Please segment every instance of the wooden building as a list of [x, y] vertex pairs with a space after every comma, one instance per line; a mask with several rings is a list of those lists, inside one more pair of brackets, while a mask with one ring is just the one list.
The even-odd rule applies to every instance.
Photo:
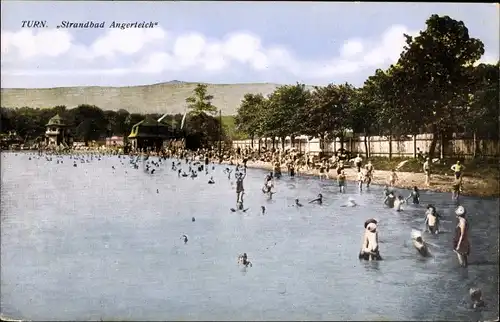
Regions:
[[145, 119], [133, 126], [130, 134], [128, 137], [130, 148], [137, 151], [157, 151], [161, 150], [165, 141], [179, 138], [176, 132], [171, 126], [158, 121], [150, 117], [146, 117]]

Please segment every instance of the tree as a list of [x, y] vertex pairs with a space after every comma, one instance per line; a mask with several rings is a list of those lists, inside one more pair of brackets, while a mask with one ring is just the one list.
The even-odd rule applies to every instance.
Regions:
[[72, 122], [75, 127], [74, 132], [75, 137], [82, 140], [86, 143], [92, 140], [97, 140], [106, 134], [108, 122], [103, 111], [98, 106], [82, 104], [71, 110], [68, 113]]
[[348, 121], [347, 123], [353, 131], [353, 133], [364, 133], [364, 143], [366, 158], [369, 158], [368, 137], [376, 131], [377, 127], [377, 112], [382, 109], [382, 103], [378, 96], [376, 91], [377, 89], [371, 81], [367, 80], [362, 88], [358, 89], [354, 98], [354, 102], [350, 105], [350, 109], [348, 115]]
[[343, 138], [348, 126], [348, 116], [355, 92], [354, 87], [348, 83], [340, 85], [329, 84], [327, 87], [315, 87], [310, 97], [308, 104], [308, 112], [307, 125], [304, 130], [307, 135], [320, 137], [320, 145], [322, 148], [326, 139], [332, 139], [336, 137], [341, 137], [341, 144], [343, 148]]
[[499, 108], [499, 96], [500, 62], [495, 65], [491, 64], [481, 64], [471, 70], [472, 85], [473, 93], [470, 97], [470, 103], [468, 109], [467, 117], [462, 118], [466, 121], [464, 125], [469, 129], [484, 137], [491, 137], [497, 139], [499, 138], [499, 118], [498, 114]]
[[268, 100], [267, 109], [262, 122], [266, 131], [274, 137], [279, 137], [282, 141], [282, 147], [284, 150], [284, 142], [286, 137], [290, 136], [293, 144], [294, 136], [300, 135], [303, 129], [301, 121], [303, 115], [302, 110], [307, 104], [310, 94], [309, 90], [307, 90], [304, 84], [297, 83], [296, 85], [287, 85], [278, 87], [273, 93], [268, 96]]
[[185, 99], [188, 104], [188, 109], [190, 110], [189, 114], [191, 115], [208, 114], [206, 113], [213, 115], [217, 112], [217, 108], [212, 105], [213, 96], [207, 94], [207, 84], [198, 84], [194, 90], [192, 96]]
[[[433, 155], [439, 134], [454, 128], [464, 111], [470, 92], [467, 87], [468, 71], [473, 65], [484, 54], [484, 45], [480, 40], [470, 37], [465, 24], [461, 21], [457, 21], [447, 16], [432, 15], [426, 22], [427, 28], [414, 38], [405, 34], [406, 44], [394, 72], [392, 84], [396, 94], [396, 105], [406, 111], [418, 111], [419, 119], [429, 125], [434, 136], [429, 151], [429, 156]], [[414, 113], [406, 113], [407, 118], [414, 118]]]
[[253, 141], [255, 136], [258, 132], [260, 124], [260, 120], [265, 100], [264, 96], [261, 94], [253, 94], [247, 93], [244, 97], [239, 108], [238, 107], [237, 114], [235, 120], [236, 125], [238, 130], [248, 134], [251, 140], [252, 148], [253, 146]]

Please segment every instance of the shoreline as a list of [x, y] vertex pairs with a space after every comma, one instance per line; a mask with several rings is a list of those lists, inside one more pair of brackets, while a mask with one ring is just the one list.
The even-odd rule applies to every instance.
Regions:
[[[427, 191], [445, 193], [451, 194], [451, 186], [454, 178], [453, 175], [435, 174], [431, 175], [431, 183], [428, 187], [425, 183], [425, 175], [420, 172], [414, 172], [396, 171], [398, 176], [398, 180], [394, 186], [394, 188], [411, 190], [414, 186], [418, 187], [420, 191]], [[485, 179], [481, 177], [475, 177], [465, 174], [462, 183], [463, 190], [460, 196], [466, 196], [486, 198], [500, 198], [500, 183], [497, 178]], [[385, 186], [391, 172], [387, 170], [377, 170], [376, 164], [371, 184]], [[247, 167], [252, 168], [273, 171], [273, 166], [270, 162], [248, 160]], [[347, 166], [344, 170], [346, 175], [346, 181], [353, 184], [357, 181], [357, 172], [355, 168]], [[303, 167], [295, 176], [314, 176], [319, 177], [319, 169], [314, 169], [308, 170]], [[330, 169], [327, 180], [336, 181], [336, 174], [335, 169]], [[7, 150], [1, 150], [5, 153], [26, 153], [39, 152], [34, 150], [11, 151]], [[70, 152], [74, 154], [94, 152], [101, 153], [106, 151], [76, 151]], [[283, 174], [287, 173], [287, 167], [282, 164], [281, 169]], [[224, 160], [222, 164], [230, 164], [228, 160]], [[241, 163], [241, 160], [234, 160], [234, 163]]]
[[[432, 175], [430, 186], [425, 185], [425, 175], [421, 173], [397, 171], [398, 179], [393, 188], [411, 190], [414, 186], [418, 187], [420, 191], [427, 191], [445, 193], [449, 193], [451, 199], [451, 186], [454, 177], [451, 175]], [[463, 176], [463, 191], [460, 196], [465, 196], [489, 198], [499, 198], [500, 191], [499, 182], [495, 180], [487, 180], [480, 178], [476, 178], [468, 176]], [[386, 185], [391, 171], [383, 170], [374, 169], [371, 185]], [[249, 160], [246, 167], [251, 168], [272, 171], [273, 167], [271, 163], [260, 161], [253, 161]], [[344, 168], [346, 176], [346, 181], [353, 184], [357, 181], [357, 173], [356, 168]], [[314, 176], [319, 177], [319, 169], [314, 169], [309, 170], [305, 169], [301, 169], [296, 176]], [[336, 173], [334, 169], [330, 169], [329, 178], [324, 180], [336, 181]], [[283, 174], [287, 174], [287, 168], [282, 165], [281, 168]]]

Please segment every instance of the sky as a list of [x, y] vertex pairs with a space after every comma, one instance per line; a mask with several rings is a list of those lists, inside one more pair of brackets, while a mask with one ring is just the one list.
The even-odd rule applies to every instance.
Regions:
[[[486, 46], [482, 62], [497, 62], [499, 55], [499, 9], [497, 4], [451, 3], [414, 3], [268, 2], [235, 2], [157, 1], [151, 2], [31, 1], [1, 1], [1, 88], [37, 88], [79, 86], [129, 86], [167, 82], [172, 80], [226, 84], [239, 83], [268, 83], [291, 84], [298, 82], [313, 85], [349, 82], [359, 87], [378, 68], [387, 68], [398, 59], [404, 44], [404, 33], [413, 35], [425, 28], [425, 21], [433, 14], [446, 15], [465, 22], [471, 36], [481, 39]], [[104, 24], [104, 28], [64, 28], [63, 21], [76, 23], [90, 21]], [[153, 22], [152, 28], [109, 28], [114, 23]], [[24, 21], [46, 21], [47, 25], [41, 28], [22, 27]]]

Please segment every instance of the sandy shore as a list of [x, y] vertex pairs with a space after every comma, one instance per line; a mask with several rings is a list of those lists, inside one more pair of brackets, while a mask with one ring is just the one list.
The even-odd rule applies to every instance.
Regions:
[[[451, 194], [451, 186], [454, 178], [450, 175], [432, 175], [430, 187], [425, 184], [425, 176], [423, 173], [405, 172], [397, 171], [398, 179], [395, 185], [396, 188], [409, 189], [416, 186], [423, 191], [447, 192]], [[488, 180], [467, 176], [463, 176], [463, 190], [462, 195], [485, 197], [499, 197], [500, 193], [499, 183], [497, 179], [493, 178]], [[375, 170], [373, 174], [372, 184], [381, 185], [386, 185], [391, 171]], [[247, 167], [263, 169], [271, 171], [273, 167], [270, 163], [259, 161], [248, 161]], [[357, 172], [355, 168], [346, 168], [345, 172], [348, 181], [352, 182], [357, 180]], [[298, 175], [306, 175], [319, 176], [319, 170], [315, 169], [310, 170], [302, 169]], [[336, 180], [337, 175], [335, 169], [331, 169], [329, 173], [330, 180]], [[282, 166], [282, 173], [287, 173], [286, 167]]]

